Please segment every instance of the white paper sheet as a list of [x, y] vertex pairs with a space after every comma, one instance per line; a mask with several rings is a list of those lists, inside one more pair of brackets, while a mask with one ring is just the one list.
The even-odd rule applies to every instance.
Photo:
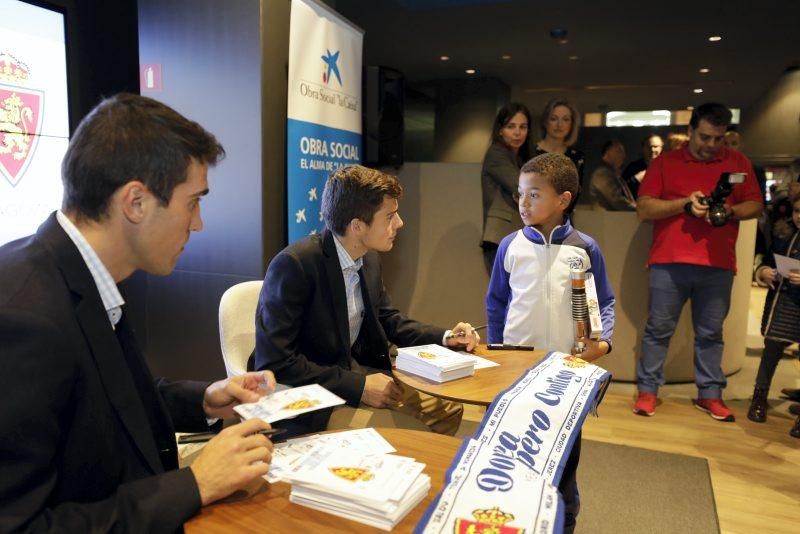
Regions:
[[283, 477], [294, 485], [299, 485], [320, 491], [349, 496], [352, 501], [362, 504], [379, 508], [389, 500], [399, 500], [422, 472], [424, 465], [411, 458], [386, 454], [374, 454], [366, 452], [346, 450], [330, 444], [321, 444], [295, 462]]
[[800, 260], [795, 259], [790, 257], [778, 254], [774, 255], [777, 271], [784, 277], [788, 277], [791, 271], [794, 270], [800, 272]]

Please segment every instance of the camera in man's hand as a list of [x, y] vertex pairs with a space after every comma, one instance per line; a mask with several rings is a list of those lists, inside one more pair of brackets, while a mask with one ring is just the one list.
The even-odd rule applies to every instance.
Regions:
[[740, 184], [744, 182], [748, 173], [737, 172], [735, 173], [725, 172], [721, 174], [716, 186], [710, 195], [699, 199], [700, 203], [709, 207], [708, 214], [709, 220], [712, 225], [716, 227], [723, 226], [728, 221], [730, 214], [726, 208], [726, 200], [732, 191], [735, 184]]

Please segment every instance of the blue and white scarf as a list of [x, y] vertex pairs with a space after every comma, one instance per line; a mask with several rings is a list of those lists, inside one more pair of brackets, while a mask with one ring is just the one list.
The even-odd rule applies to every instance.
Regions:
[[552, 352], [523, 374], [514, 384], [495, 398], [474, 436], [464, 442], [446, 474], [445, 487], [430, 506], [415, 529], [418, 534], [477, 532], [491, 528], [501, 534], [561, 532], [563, 525], [563, 502], [557, 490], [570, 451], [586, 416], [591, 411], [595, 413], [610, 380], [610, 373], [596, 366], [559, 352]]

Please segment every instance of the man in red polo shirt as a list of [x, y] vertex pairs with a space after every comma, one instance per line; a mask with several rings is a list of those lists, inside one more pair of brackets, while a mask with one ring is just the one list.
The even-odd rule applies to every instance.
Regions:
[[[663, 367], [668, 347], [684, 303], [690, 298], [695, 338], [695, 379], [698, 389], [695, 406], [720, 421], [734, 421], [734, 415], [721, 399], [721, 391], [726, 387], [726, 378], [721, 368], [723, 347], [722, 326], [729, 309], [731, 286], [736, 269], [735, 246], [738, 233], [739, 221], [758, 217], [763, 207], [761, 194], [750, 162], [744, 155], [723, 147], [725, 132], [731, 121], [731, 112], [720, 103], [706, 103], [694, 109], [688, 130], [689, 140], [679, 149], [663, 154], [651, 163], [639, 190], [638, 211], [640, 220], [654, 220], [653, 241], [648, 261], [650, 272], [650, 294], [649, 313], [637, 369], [638, 398], [633, 412], [647, 417], [654, 414], [658, 388], [664, 384]], [[746, 172], [745, 182], [734, 186], [726, 202], [727, 221], [721, 226], [712, 226], [709, 216], [709, 207], [700, 201], [712, 192], [723, 172]]]

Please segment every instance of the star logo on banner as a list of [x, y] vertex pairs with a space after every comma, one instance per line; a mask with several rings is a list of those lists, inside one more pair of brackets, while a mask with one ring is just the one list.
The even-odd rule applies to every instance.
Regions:
[[296, 223], [306, 222], [306, 220], [305, 209], [298, 209], [295, 215], [296, 219]]
[[329, 85], [331, 77], [332, 72], [342, 87], [342, 81], [337, 63], [340, 55], [340, 51], [336, 51], [333, 55], [330, 50], [326, 48], [327, 55], [321, 56], [321, 58], [327, 67], [327, 72], [323, 72], [323, 82]]
[[313, 186], [308, 192], [309, 197], [309, 201], [313, 201], [317, 200], [317, 188]]
[[313, 235], [312, 236], [317, 234], [317, 230], [316, 229], [312, 229], [309, 233], [309, 235]]

